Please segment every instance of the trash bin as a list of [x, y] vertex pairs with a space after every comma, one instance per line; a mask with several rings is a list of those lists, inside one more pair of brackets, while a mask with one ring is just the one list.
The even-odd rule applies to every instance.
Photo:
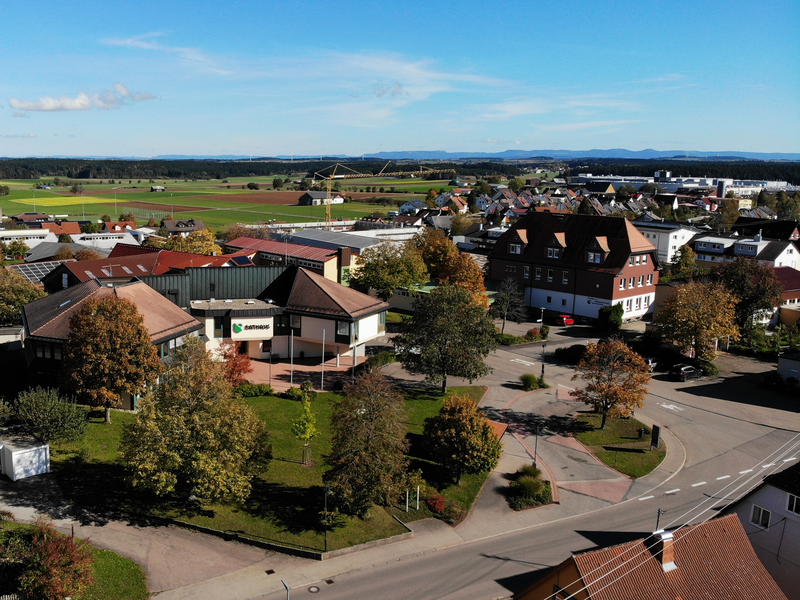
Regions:
[[645, 438], [646, 430], [645, 428], [639, 428], [638, 431], [638, 435], [639, 439], [643, 439]]

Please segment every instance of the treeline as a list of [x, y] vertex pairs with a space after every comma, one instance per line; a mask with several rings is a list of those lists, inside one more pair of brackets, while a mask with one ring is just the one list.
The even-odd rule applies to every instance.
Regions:
[[671, 171], [673, 177], [705, 177], [747, 180], [769, 180], [786, 181], [791, 184], [800, 184], [800, 162], [781, 162], [745, 160], [720, 162], [696, 160], [686, 161], [599, 159], [593, 159], [589, 161], [583, 160], [568, 161], [570, 175], [589, 172], [595, 175], [608, 174], [626, 176], [652, 176], [657, 171]]
[[[266, 162], [195, 160], [117, 160], [55, 159], [27, 158], [0, 160], [0, 179], [38, 179], [44, 177], [58, 177], [70, 179], [96, 179], [100, 180], [117, 179], [207, 180], [214, 179], [220, 180], [232, 177], [287, 176], [297, 173], [306, 173], [308, 178], [334, 164], [328, 161], [282, 162], [278, 161]], [[491, 162], [466, 164], [446, 163], [406, 163], [386, 165], [386, 161], [358, 161], [347, 165], [354, 170], [363, 173], [376, 174], [386, 167], [386, 172], [418, 172], [421, 165], [438, 170], [453, 169], [455, 176], [473, 175], [478, 177], [499, 176], [509, 177], [522, 174], [516, 165]], [[450, 178], [449, 174], [435, 175], [435, 179]]]

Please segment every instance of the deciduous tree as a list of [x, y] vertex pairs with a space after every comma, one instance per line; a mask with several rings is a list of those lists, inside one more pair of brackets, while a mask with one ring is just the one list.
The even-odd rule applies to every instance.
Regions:
[[688, 246], [683, 246], [677, 250], [678, 252], [670, 265], [670, 278], [680, 278], [691, 277], [702, 273], [705, 271], [696, 265], [696, 253]]
[[331, 451], [327, 461], [331, 468], [325, 473], [324, 478], [343, 512], [361, 516], [367, 515], [372, 504], [387, 505], [397, 498], [403, 486], [407, 464], [405, 453], [408, 445], [405, 435], [403, 397], [377, 370], [364, 374], [351, 385], [345, 388], [344, 398], [335, 404], [331, 421], [332, 436]]
[[87, 414], [84, 408], [77, 405], [70, 399], [59, 396], [57, 389], [37, 387], [21, 392], [17, 397], [14, 406], [14, 412], [17, 418], [33, 432], [45, 441], [68, 440], [74, 440], [84, 435], [87, 425]]
[[446, 236], [442, 230], [424, 229], [413, 238], [413, 242], [419, 251], [421, 256], [430, 276], [434, 280], [438, 280], [440, 273], [440, 269], [449, 257], [458, 253], [458, 250], [453, 242]]
[[502, 451], [502, 446], [487, 418], [477, 408], [476, 403], [469, 398], [453, 395], [446, 399], [438, 414], [425, 420], [424, 435], [433, 459], [455, 473], [455, 481], [459, 484], [461, 475], [490, 471], [496, 467]]
[[143, 399], [135, 422], [124, 429], [121, 446], [123, 461], [130, 471], [132, 484], [160, 495], [176, 493], [183, 497], [196, 497], [212, 500], [227, 498], [243, 501], [250, 495], [252, 477], [266, 469], [272, 453], [264, 424], [241, 399], [233, 398], [232, 387], [223, 375], [223, 366], [213, 361], [200, 340], [192, 337], [173, 353], [173, 362], [151, 394]]
[[501, 333], [504, 333], [507, 320], [521, 321], [527, 317], [527, 308], [525, 304], [524, 296], [517, 281], [512, 278], [507, 278], [502, 281], [493, 297], [493, 302], [490, 308], [490, 313], [493, 318], [502, 319]]
[[31, 283], [17, 272], [6, 269], [0, 269], [0, 323], [9, 325], [21, 323], [21, 307], [37, 299], [44, 297], [46, 293]]
[[7, 245], [8, 253], [15, 258], [19, 258], [25, 255], [30, 249], [28, 245], [24, 241], [18, 240], [14, 240]]
[[169, 250], [208, 255], [214, 254], [221, 255], [222, 251], [221, 247], [216, 244], [215, 235], [209, 228], [190, 232], [186, 237], [176, 236], [169, 237], [164, 243], [163, 247]]
[[304, 398], [301, 407], [301, 414], [299, 418], [292, 423], [292, 431], [295, 436], [303, 442], [303, 464], [308, 465], [311, 461], [311, 451], [310, 442], [318, 433], [316, 426], [316, 418], [313, 412], [311, 403], [308, 398]]
[[103, 257], [101, 254], [93, 250], [86, 248], [79, 250], [74, 253], [74, 258], [79, 261], [96, 260], [102, 259]]
[[602, 414], [601, 430], [605, 428], [607, 417], [627, 417], [637, 408], [643, 407], [650, 376], [649, 369], [642, 356], [630, 349], [622, 340], [613, 339], [599, 344], [589, 343], [584, 356], [578, 364], [572, 379], [583, 379], [587, 384], [582, 388], [572, 391], [570, 395], [583, 402], [593, 406], [596, 412]]
[[780, 304], [780, 299], [783, 288], [776, 278], [772, 268], [761, 266], [754, 260], [739, 257], [735, 261], [723, 264], [716, 268], [711, 274], [711, 279], [722, 284], [737, 299], [735, 307], [735, 321], [741, 333], [746, 334], [752, 329], [754, 317], [761, 311], [771, 311]]
[[666, 300], [662, 309], [656, 316], [655, 322], [660, 325], [663, 337], [673, 341], [685, 351], [693, 349], [695, 357], [704, 360], [712, 360], [716, 355], [716, 341], [720, 339], [738, 340], [740, 335], [735, 319], [735, 309], [736, 299], [721, 284], [692, 281], [681, 286]]
[[224, 375], [226, 379], [231, 385], [235, 387], [246, 381], [245, 376], [253, 371], [250, 356], [245, 352], [241, 352], [241, 343], [236, 341], [230, 341], [223, 344], [221, 350], [222, 357], [224, 361]]
[[414, 244], [410, 242], [399, 246], [389, 241], [366, 248], [356, 260], [357, 269], [351, 275], [351, 281], [366, 288], [375, 289], [380, 299], [387, 300], [392, 296], [397, 289], [410, 290], [422, 285], [428, 281], [428, 274], [420, 253]]
[[53, 256], [53, 260], [66, 260], [74, 258], [74, 254], [70, 246], [66, 245], [62, 245], [58, 250]]
[[440, 285], [451, 285], [463, 288], [471, 294], [475, 302], [488, 310], [489, 302], [484, 282], [484, 273], [470, 254], [460, 252], [448, 256], [440, 269], [439, 280]]
[[122, 393], [141, 394], [156, 380], [162, 368], [158, 353], [144, 325], [143, 319], [134, 303], [112, 295], [101, 299], [89, 300], [70, 320], [70, 331], [65, 347], [65, 373], [67, 386], [82, 400], [91, 405], [105, 408], [105, 421], [110, 423], [110, 408], [120, 405]]
[[435, 384], [441, 382], [442, 392], [446, 391], [448, 376], [463, 377], [471, 381], [492, 371], [485, 361], [486, 356], [496, 349], [495, 328], [491, 318], [483, 307], [475, 303], [471, 294], [462, 288], [444, 284], [428, 294], [421, 295], [414, 303], [414, 315], [401, 325], [402, 333], [394, 338], [393, 342], [398, 359], [408, 372], [425, 374], [428, 381]]

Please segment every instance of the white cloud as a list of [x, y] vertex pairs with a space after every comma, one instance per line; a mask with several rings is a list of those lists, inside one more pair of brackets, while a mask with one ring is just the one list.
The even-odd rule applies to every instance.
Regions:
[[27, 133], [29, 134], [5, 134], [0, 136], [0, 137], [5, 138], [11, 138], [26, 139], [39, 137], [37, 135], [32, 133]]
[[233, 73], [229, 68], [223, 68], [221, 59], [212, 56], [199, 49], [190, 47], [179, 47], [164, 45], [152, 39], [165, 36], [163, 32], [153, 32], [147, 34], [126, 38], [109, 38], [101, 40], [104, 44], [113, 46], [156, 51], [176, 55], [181, 62], [195, 67], [200, 70], [221, 75], [229, 75]]
[[17, 118], [23, 118], [28, 116], [28, 115], [22, 112], [15, 111], [12, 115], [12, 117]]
[[[73, 98], [63, 95], [59, 98], [48, 96], [40, 97], [37, 101], [22, 100], [15, 98], [10, 98], [9, 103], [11, 107], [20, 111], [32, 111], [49, 112], [60, 111], [89, 110], [93, 107], [106, 110], [117, 109], [121, 107], [128, 101], [134, 102], [154, 99], [153, 95], [149, 92], [142, 93], [132, 92], [124, 85], [120, 83], [115, 83], [113, 92], [109, 90], [105, 90], [99, 93], [95, 92], [89, 94], [82, 92]], [[24, 113], [14, 113], [14, 116], [24, 116]]]

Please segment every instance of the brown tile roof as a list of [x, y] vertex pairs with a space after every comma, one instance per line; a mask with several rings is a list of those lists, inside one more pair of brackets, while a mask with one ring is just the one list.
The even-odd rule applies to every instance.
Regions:
[[127, 228], [133, 229], [137, 228], [135, 222], [129, 221], [110, 221], [104, 223], [105, 231], [110, 232], [126, 231]]
[[300, 267], [290, 266], [261, 294], [261, 298], [271, 298], [279, 305], [285, 307], [286, 311], [320, 316], [326, 318], [337, 318], [342, 320], [353, 321], [389, 309], [389, 305], [377, 299], [327, 279], [322, 276]]
[[69, 322], [71, 317], [80, 310], [88, 300], [113, 295], [130, 300], [136, 304], [153, 343], [158, 343], [200, 329], [201, 323], [144, 283], [138, 282], [115, 287], [105, 287], [94, 279], [79, 284], [31, 303], [22, 308], [27, 335], [58, 341], [66, 340], [70, 333]]
[[490, 420], [487, 420], [492, 428], [493, 432], [498, 439], [501, 439], [508, 427], [508, 424]]
[[74, 221], [63, 221], [59, 223], [51, 223], [45, 222], [41, 223], [41, 228], [50, 230], [53, 233], [57, 235], [65, 234], [72, 235], [77, 235], [81, 233], [80, 224]]
[[800, 290], [800, 271], [791, 267], [783, 266], [773, 268], [775, 276], [782, 287], [784, 292], [788, 292]]
[[[499, 238], [489, 258], [501, 258], [519, 261], [533, 261], [544, 264], [551, 262], [555, 265], [569, 266], [586, 270], [616, 273], [625, 266], [631, 253], [636, 252], [655, 252], [656, 248], [626, 219], [600, 216], [538, 212], [529, 212]], [[597, 238], [605, 238], [609, 253], [602, 265], [587, 266], [585, 259], [585, 250], [596, 242]], [[522, 230], [527, 233], [528, 242], [523, 250], [522, 256], [508, 254], [508, 243], [516, 238]], [[557, 259], [547, 259], [546, 248], [555, 238], [564, 249], [561, 257]]]
[[69, 270], [79, 281], [84, 282], [94, 278], [98, 279], [136, 277], [153, 274], [157, 263], [158, 254], [145, 254], [136, 256], [117, 257], [112, 260], [110, 257], [103, 259], [65, 263], [63, 268]]
[[291, 243], [247, 237], [239, 237], [224, 244], [225, 247], [233, 249], [248, 249], [282, 256], [286, 255], [302, 259], [320, 261], [324, 262], [336, 257], [337, 251], [329, 248], [321, 248]]
[[675, 530], [673, 543], [675, 570], [665, 573], [659, 558], [650, 547], [654, 544], [651, 538], [575, 555], [573, 559], [578, 568], [591, 600], [618, 600], [622, 598], [646, 598], [650, 600], [692, 600], [696, 599], [759, 600], [774, 600], [786, 598], [757, 557], [737, 516], [734, 514]]

